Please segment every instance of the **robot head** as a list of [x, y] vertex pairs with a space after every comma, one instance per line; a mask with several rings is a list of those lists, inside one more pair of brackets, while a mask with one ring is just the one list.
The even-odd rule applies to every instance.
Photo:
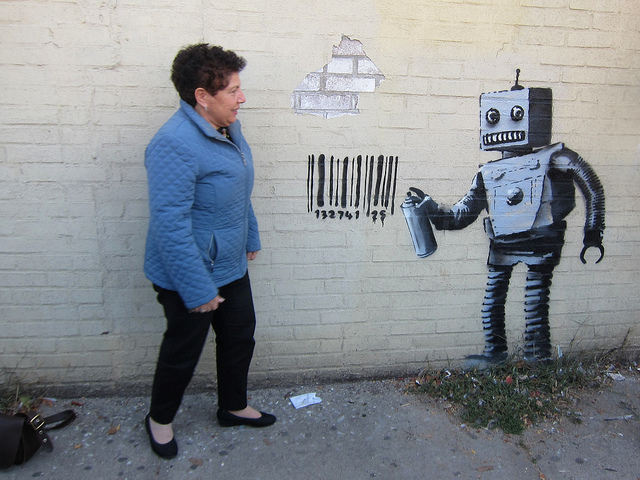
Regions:
[[517, 151], [527, 151], [533, 148], [547, 145], [551, 142], [552, 93], [550, 88], [524, 88], [518, 84], [519, 70], [517, 70], [515, 85], [508, 91], [503, 91], [480, 94], [480, 150]]

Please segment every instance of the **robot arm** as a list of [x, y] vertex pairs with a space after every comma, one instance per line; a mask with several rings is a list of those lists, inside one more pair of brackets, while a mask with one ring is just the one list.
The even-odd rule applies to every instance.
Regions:
[[586, 205], [586, 220], [584, 229], [583, 248], [580, 255], [581, 261], [586, 264], [585, 254], [589, 247], [599, 248], [600, 256], [596, 263], [600, 262], [604, 255], [604, 248], [602, 244], [603, 233], [605, 226], [605, 203], [603, 186], [596, 174], [586, 161], [575, 152], [565, 148], [554, 157], [555, 167], [572, 173], [573, 181], [577, 184], [585, 199]]
[[486, 208], [486, 197], [483, 183], [480, 175], [475, 176], [470, 191], [460, 200], [450, 208], [445, 208], [439, 204], [419, 189], [412, 187], [410, 189], [413, 193], [417, 195], [416, 199], [417, 207], [425, 209], [433, 225], [439, 230], [457, 230], [462, 229], [474, 222], [482, 210]]

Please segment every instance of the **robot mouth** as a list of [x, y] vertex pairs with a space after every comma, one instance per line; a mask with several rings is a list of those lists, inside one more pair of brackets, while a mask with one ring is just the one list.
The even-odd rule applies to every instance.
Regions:
[[525, 140], [526, 135], [524, 131], [511, 131], [507, 132], [503, 132], [487, 134], [483, 136], [483, 144], [486, 146], [496, 145], [501, 144], [521, 141]]

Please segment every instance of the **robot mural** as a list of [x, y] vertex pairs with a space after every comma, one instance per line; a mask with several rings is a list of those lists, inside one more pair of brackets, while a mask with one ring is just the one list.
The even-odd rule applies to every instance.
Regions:
[[439, 230], [458, 230], [470, 225], [484, 209], [488, 214], [483, 223], [490, 242], [488, 261], [488, 278], [482, 309], [482, 321], [485, 343], [482, 355], [468, 355], [464, 366], [482, 368], [491, 364], [504, 362], [508, 354], [505, 326], [505, 302], [513, 267], [521, 261], [527, 265], [525, 308], [524, 357], [528, 360], [545, 360], [551, 357], [549, 317], [549, 295], [554, 267], [559, 264], [567, 224], [565, 219], [575, 206], [575, 184], [585, 197], [586, 213], [581, 261], [586, 264], [585, 253], [591, 246], [599, 249], [598, 264], [604, 256], [602, 241], [605, 211], [603, 186], [591, 167], [578, 154], [559, 143], [551, 144], [552, 93], [550, 88], [525, 88], [518, 84], [519, 70], [517, 70], [515, 84], [510, 90], [481, 94], [480, 99], [480, 146], [481, 150], [502, 152], [502, 158], [482, 165], [473, 180], [469, 192], [450, 208], [444, 207], [417, 188], [411, 187], [403, 208], [418, 256], [426, 256], [436, 250], [428, 220]]

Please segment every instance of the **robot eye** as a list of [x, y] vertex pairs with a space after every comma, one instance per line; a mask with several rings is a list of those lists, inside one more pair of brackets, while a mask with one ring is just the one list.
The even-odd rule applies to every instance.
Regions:
[[487, 111], [486, 115], [486, 119], [489, 124], [494, 125], [498, 123], [500, 119], [500, 113], [497, 109], [493, 108], [492, 108]]
[[521, 121], [524, 117], [524, 108], [518, 105], [517, 105], [512, 108], [511, 112], [511, 116], [512, 120], [517, 121]]

